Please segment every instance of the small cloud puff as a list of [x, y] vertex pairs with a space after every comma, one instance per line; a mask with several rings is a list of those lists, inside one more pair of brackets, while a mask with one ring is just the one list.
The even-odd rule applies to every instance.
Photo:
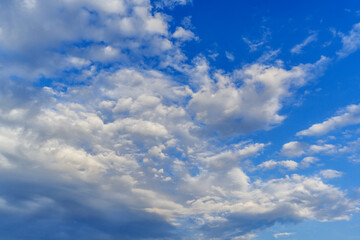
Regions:
[[294, 235], [294, 233], [285, 232], [283, 233], [277, 233], [273, 235], [274, 237], [274, 238], [278, 239], [276, 238], [288, 237]]
[[324, 178], [329, 179], [338, 178], [342, 176], [343, 174], [342, 172], [330, 169], [326, 169], [328, 170], [324, 170], [320, 171], [320, 175]]
[[258, 167], [264, 169], [264, 170], [268, 170], [272, 169], [276, 167], [281, 167], [285, 168], [289, 170], [294, 170], [298, 167], [298, 163], [292, 160], [288, 160], [280, 161], [269, 160], [269, 161], [264, 162], [258, 165]]
[[192, 31], [188, 30], [186, 30], [182, 27], [177, 27], [175, 32], [172, 35], [173, 38], [178, 39], [182, 41], [198, 40], [196, 39], [198, 39]]

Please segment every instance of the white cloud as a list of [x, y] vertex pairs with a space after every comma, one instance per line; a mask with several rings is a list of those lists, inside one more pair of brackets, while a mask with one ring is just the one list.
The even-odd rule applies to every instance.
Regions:
[[172, 35], [173, 38], [179, 39], [183, 41], [189, 41], [194, 39], [196, 40], [198, 39], [193, 32], [189, 30], [185, 30], [185, 29], [181, 27], [177, 27], [175, 32]]
[[305, 47], [309, 44], [315, 41], [317, 41], [317, 33], [314, 33], [308, 37], [301, 43], [296, 45], [291, 49], [291, 53], [298, 54], [302, 53], [302, 49]]
[[342, 39], [342, 48], [336, 53], [341, 57], [345, 57], [351, 54], [359, 49], [360, 45], [360, 23], [356, 23], [347, 35], [343, 34], [340, 34], [340, 35]]
[[290, 160], [286, 160], [280, 161], [268, 160], [270, 161], [266, 161], [258, 165], [258, 167], [264, 169], [264, 170], [268, 170], [272, 169], [276, 167], [281, 167], [285, 168], [289, 170], [293, 170], [297, 169], [298, 165], [298, 163], [294, 161]]
[[242, 236], [233, 237], [231, 240], [250, 240], [258, 236], [255, 234], [250, 233]]
[[339, 148], [339, 152], [345, 153], [354, 152], [358, 151], [358, 150], [360, 146], [360, 138], [359, 138], [354, 141], [349, 142], [344, 146], [340, 149]]
[[305, 168], [309, 167], [310, 165], [319, 161], [319, 159], [315, 157], [308, 156], [308, 157], [303, 158], [301, 162], [301, 166]]
[[193, 0], [159, 0], [155, 2], [156, 6], [159, 7], [165, 7], [172, 8], [178, 5], [186, 5], [193, 2], [191, 1]]
[[212, 167], [219, 168], [228, 167], [226, 168], [232, 167], [236, 164], [238, 164], [240, 160], [253, 156], [257, 154], [261, 151], [263, 150], [266, 145], [267, 144], [258, 143], [254, 143], [256, 144], [250, 144], [243, 146], [239, 149], [228, 150], [205, 158], [204, 161]]
[[309, 146], [309, 151], [313, 153], [325, 152], [330, 153], [336, 151], [336, 146], [331, 144], [326, 144], [322, 145], [313, 145]]
[[75, 57], [68, 57], [68, 59], [67, 59], [70, 65], [74, 67], [79, 68], [85, 67], [91, 64], [91, 62], [89, 60], [81, 58]]
[[225, 54], [226, 58], [230, 61], [234, 61], [235, 59], [234, 55], [231, 53], [227, 51], [225, 51]]
[[[167, 58], [177, 55], [179, 49], [172, 44], [168, 30], [168, 20], [162, 12], [152, 9], [150, 1], [134, 1], [112, 0], [96, 1], [92, 0], [60, 1], [29, 0], [25, 1], [12, 1], [0, 8], [0, 46], [7, 54], [12, 56], [12, 61], [4, 63], [4, 59], [0, 59], [0, 64], [7, 64], [7, 73], [31, 79], [41, 75], [52, 77], [54, 73], [59, 74], [61, 70], [68, 67], [68, 60], [82, 59], [82, 62], [97, 61], [121, 60], [124, 64], [135, 59], [140, 60], [147, 56], [162, 56], [163, 51], [173, 51]], [[59, 49], [63, 47], [65, 42], [68, 56], [64, 56]], [[84, 42], [89, 43], [82, 46], [78, 42]], [[13, 14], [17, 14], [16, 18], [9, 17]], [[122, 54], [128, 51], [132, 54]], [[24, 10], [24, 4], [28, 7]], [[30, 29], [36, 29], [35, 33]], [[30, 7], [32, 12], [27, 11]], [[108, 46], [103, 46], [104, 42]]]
[[330, 169], [326, 169], [328, 170], [324, 170], [320, 171], [320, 175], [324, 178], [329, 179], [338, 178], [342, 176], [343, 174], [342, 172]]
[[[230, 73], [218, 71], [213, 75], [210, 65], [199, 58], [188, 64], [182, 63], [184, 56], [168, 31], [170, 19], [151, 5], [151, 1], [94, 0], [28, 1], [25, 9], [22, 1], [7, 1], [7, 8], [0, 8], [0, 26], [6, 38], [1, 38], [0, 47], [11, 56], [20, 56], [0, 70], [1, 76], [8, 76], [19, 71], [29, 81], [40, 73], [52, 79], [62, 78], [56, 74], [72, 65], [78, 69], [63, 81], [58, 81], [45, 87], [2, 80], [4, 91], [0, 91], [0, 108], [0, 182], [9, 186], [0, 193], [0, 213], [12, 226], [19, 226], [19, 219], [27, 219], [43, 232], [43, 224], [36, 225], [41, 215], [41, 223], [48, 219], [46, 227], [56, 225], [53, 229], [61, 229], [61, 233], [80, 239], [87, 239], [83, 232], [90, 233], [99, 238], [119, 239], [119, 229], [129, 229], [135, 222], [137, 231], [128, 239], [142, 239], [150, 230], [164, 237], [172, 229], [180, 232], [192, 223], [190, 231], [199, 232], [207, 239], [211, 229], [241, 240], [255, 237], [253, 232], [276, 223], [309, 219], [324, 221], [348, 219], [349, 215], [356, 210], [356, 202], [351, 200], [339, 189], [324, 183], [319, 177], [293, 175], [269, 180], [253, 179], [241, 168], [242, 160], [259, 155], [268, 144], [247, 141], [227, 147], [222, 135], [241, 134], [261, 129], [268, 129], [280, 123], [286, 117], [279, 114], [286, 99], [320, 72], [329, 59], [323, 58], [313, 64], [303, 64], [287, 68], [280, 64], [252, 64]], [[166, 71], [158, 70], [170, 65], [191, 80], [189, 84], [180, 82]], [[274, 162], [278, 166], [293, 170], [299, 165], [294, 160]], [[143, 60], [155, 57], [159, 59], [159, 68], [153, 68]], [[190, 1], [163, 1], [164, 6], [182, 5]], [[326, 145], [319, 145], [310, 151], [328, 151]], [[77, 222], [76, 228], [68, 227], [73, 220]], [[191, 34], [185, 30], [178, 37]], [[65, 44], [66, 54], [59, 54]], [[18, 18], [8, 18], [14, 13]], [[112, 66], [103, 68], [104, 63]], [[263, 165], [271, 166], [273, 161]], [[148, 231], [142, 231], [143, 224]]]
[[297, 157], [303, 155], [307, 149], [308, 145], [305, 143], [296, 141], [292, 141], [287, 143], [282, 146], [281, 153], [283, 155], [291, 157]]
[[257, 51], [258, 47], [263, 46], [261, 45], [265, 44], [265, 41], [251, 41], [248, 39], [244, 37], [243, 36], [243, 40], [247, 45], [248, 43], [249, 49], [250, 47], [250, 52], [252, 52]]
[[263, 27], [262, 30], [262, 38], [259, 40], [249, 40], [248, 38], [244, 37], [242, 38], [245, 43], [248, 44], [249, 48], [250, 48], [250, 52], [253, 52], [258, 50], [258, 48], [266, 43], [271, 34], [270, 30], [267, 28]]
[[276, 238], [288, 237], [294, 235], [294, 233], [285, 232], [283, 233], [277, 233], [273, 235], [274, 237], [274, 238], [278, 239]]
[[[245, 133], [261, 129], [269, 129], [282, 122], [285, 117], [278, 114], [283, 105], [282, 101], [287, 97], [291, 95], [292, 89], [302, 86], [311, 78], [321, 70], [328, 60], [327, 58], [321, 58], [317, 63], [305, 65], [300, 65], [287, 70], [277, 66], [257, 64], [253, 64], [236, 71], [231, 75], [224, 75], [219, 72], [214, 75], [215, 81], [209, 75], [209, 69], [208, 64], [204, 60], [198, 59], [196, 68], [191, 71], [191, 75], [196, 83], [200, 85], [200, 89], [194, 93], [189, 104], [190, 110], [196, 114], [195, 119], [208, 125], [210, 129], [213, 129], [223, 134], [238, 133]], [[240, 86], [235, 82], [242, 82]]]
[[318, 136], [326, 134], [331, 131], [344, 127], [351, 125], [359, 124], [360, 122], [360, 105], [350, 105], [341, 111], [339, 115], [332, 117], [325, 121], [321, 123], [318, 123], [313, 125], [309, 128], [305, 130], [301, 131], [297, 133], [297, 136]]
[[317, 145], [315, 144], [311, 145], [307, 143], [303, 142], [296, 141], [292, 141], [287, 143], [282, 146], [281, 153], [282, 155], [290, 157], [299, 157], [305, 154], [311, 154], [324, 153], [328, 154], [333, 153], [338, 151], [338, 147], [332, 144], [327, 144], [325, 143], [321, 145]]

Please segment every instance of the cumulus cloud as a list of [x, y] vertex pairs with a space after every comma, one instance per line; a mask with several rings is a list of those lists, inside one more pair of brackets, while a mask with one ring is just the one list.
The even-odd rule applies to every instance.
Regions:
[[[254, 231], [283, 220], [296, 222], [303, 219], [330, 220], [348, 219], [348, 214], [356, 209], [355, 202], [348, 199], [342, 191], [324, 183], [317, 177], [294, 176], [263, 181], [254, 181], [238, 166], [240, 160], [256, 156], [267, 144], [245, 142], [233, 145], [231, 149], [215, 152], [216, 146], [203, 140], [201, 135], [191, 135], [192, 128], [196, 128], [189, 115], [179, 106], [171, 106], [171, 99], [181, 98], [183, 94], [175, 95], [180, 89], [163, 75], [154, 72], [121, 70], [121, 75], [117, 72], [101, 76], [94, 86], [73, 86], [65, 93], [67, 102], [57, 100], [49, 106], [44, 105], [35, 115], [20, 110], [7, 112], [11, 119], [5, 114], [1, 115], [0, 149], [5, 163], [11, 163], [15, 168], [3, 168], [0, 180], [11, 186], [16, 183], [23, 190], [31, 178], [31, 191], [18, 197], [18, 192], [7, 188], [1, 191], [4, 215], [12, 218], [11, 224], [18, 225], [21, 217], [26, 216], [33, 220], [33, 225], [26, 225], [24, 231], [28, 232], [35, 227], [41, 212], [51, 213], [54, 224], [50, 221], [50, 215], [43, 216], [50, 222], [48, 226], [52, 234], [65, 234], [85, 239], [87, 235], [80, 229], [89, 229], [95, 238], [106, 235], [110, 240], [125, 236], [130, 239], [137, 239], [147, 236], [175, 239], [174, 230], [183, 229], [184, 234], [202, 234], [207, 237], [250, 239]], [[65, 218], [79, 221], [79, 231], [67, 227]], [[188, 233], [186, 229], [187, 219], [195, 219], [194, 233]], [[141, 234], [131, 230], [140, 220], [145, 225]], [[283, 161], [279, 165], [291, 169], [295, 167], [294, 161]], [[173, 94], [158, 95], [164, 87], [173, 90]], [[148, 80], [149, 86], [140, 91], [137, 86]], [[89, 92], [101, 90], [97, 97], [89, 97]], [[150, 84], [155, 76], [163, 85]], [[70, 193], [51, 188], [53, 185], [66, 189]], [[69, 206], [76, 207], [77, 211], [68, 211]], [[11, 199], [17, 199], [17, 203], [11, 204]], [[23, 176], [20, 180], [10, 176]], [[132, 81], [127, 81], [127, 76], [132, 76]], [[248, 226], [249, 218], [254, 224]], [[324, 206], [335, 206], [330, 210]], [[186, 157], [186, 161], [177, 159]], [[46, 237], [51, 233], [45, 232]], [[100, 227], [95, 226], [102, 222]]]
[[[305, 154], [310, 154], [325, 153], [330, 154], [328, 153], [333, 153], [338, 151], [338, 149], [335, 145], [331, 144], [324, 144], [320, 145], [314, 144], [313, 145], [303, 142], [296, 141], [292, 141], [287, 143], [286, 143], [282, 146], [281, 153], [282, 155], [290, 157], [299, 157]], [[308, 159], [310, 161], [315, 159]]]
[[266, 170], [272, 169], [276, 167], [281, 167], [285, 168], [289, 170], [294, 170], [298, 167], [298, 163], [294, 161], [290, 160], [279, 161], [269, 160], [270, 161], [266, 161], [258, 165], [258, 167], [263, 169]]
[[328, 179], [337, 178], [341, 177], [343, 174], [342, 172], [330, 169], [326, 169], [328, 170], [324, 170], [320, 171], [320, 175], [324, 178]]
[[[0, 177], [0, 211], [3, 218], [0, 229], [6, 239], [23, 239], [29, 236], [36, 239], [186, 239], [252, 239], [255, 231], [280, 222], [296, 222], [307, 219], [324, 221], [348, 219], [350, 214], [357, 210], [356, 202], [346, 197], [346, 192], [325, 183], [317, 176], [305, 176], [295, 175], [264, 180], [250, 177], [241, 166], [243, 161], [259, 156], [268, 144], [246, 141], [228, 145], [226, 136], [243, 134], [262, 129], [270, 129], [286, 118], [280, 114], [285, 99], [322, 71], [328, 60], [324, 57], [314, 64], [302, 64], [288, 68], [278, 64], [251, 64], [230, 73], [211, 71], [208, 63], [201, 57], [185, 64], [182, 51], [172, 40], [192, 35], [183, 28], [173, 34], [169, 32], [170, 19], [149, 1], [106, 0], [101, 2], [91, 0], [61, 1], [27, 0], [23, 1], [6, 1], [0, 11], [0, 49], [6, 53], [0, 60], [7, 68], [0, 68], [2, 87], [0, 91], [0, 104]], [[278, 166], [294, 170], [299, 163], [290, 160], [274, 162]], [[177, 81], [163, 66], [175, 68], [188, 82]], [[182, 5], [190, 1], [163, 1], [164, 6]], [[157, 68], [143, 59], [159, 60]], [[310, 151], [327, 151], [322, 144]], [[39, 84], [39, 77], [50, 78], [49, 82]], [[19, 77], [17, 81], [11, 81], [13, 73]]]
[[224, 167], [232, 167], [241, 160], [245, 158], [253, 156], [257, 154], [262, 150], [263, 150], [266, 145], [267, 144], [258, 143], [254, 143], [256, 144], [250, 144], [243, 146], [239, 149], [228, 150], [205, 158], [204, 161], [205, 162], [210, 165], [210, 166], [219, 168]]
[[195, 40], [198, 39], [193, 32], [189, 30], [185, 30], [185, 29], [181, 27], [177, 27], [176, 31], [172, 34], [173, 39], [174, 38], [177, 39], [184, 41], [189, 41], [195, 39]]
[[266, 65], [260, 64], [253, 64], [236, 71], [230, 75], [224, 75], [219, 72], [215, 74], [214, 79], [209, 76], [209, 67], [207, 62], [202, 59], [196, 61], [197, 67], [191, 71], [192, 76], [196, 82], [201, 84], [199, 90], [193, 94], [189, 107], [195, 114], [197, 120], [204, 123], [214, 130], [224, 135], [234, 133], [238, 133], [242, 134], [261, 129], [270, 129], [283, 121], [285, 117], [278, 113], [282, 108], [284, 99], [291, 95], [292, 90], [302, 86], [315, 75], [320, 73], [329, 60], [323, 56], [317, 63], [301, 65], [286, 70], [279, 66]]
[[281, 150], [281, 154], [286, 155], [284, 156], [295, 157], [300, 156], [304, 154], [308, 146], [306, 143], [295, 141], [291, 141], [293, 142], [289, 142], [283, 145]]
[[297, 136], [318, 136], [326, 134], [334, 130], [351, 125], [359, 124], [360, 122], [360, 105], [350, 105], [345, 108], [346, 109], [341, 110], [339, 115], [332, 117], [325, 121], [321, 123], [318, 123], [313, 125], [309, 128], [305, 130], [301, 131], [297, 133]]
[[303, 158], [301, 162], [301, 166], [305, 168], [309, 167], [310, 165], [315, 163], [319, 161], [319, 159], [315, 157], [309, 156], [304, 158]]
[[[53, 78], [55, 71], [58, 77], [61, 69], [68, 68], [68, 62], [75, 67], [88, 65], [89, 61], [97, 62], [111, 59], [115, 62], [120, 61], [124, 64], [134, 63], [135, 58], [139, 61], [148, 56], [159, 57], [165, 51], [174, 50], [174, 56], [177, 51], [169, 38], [168, 21], [165, 15], [158, 11], [152, 11], [151, 1], [137, 1], [107, 0], [103, 1], [83, 0], [70, 1], [66, 0], [58, 1], [46, 1], [42, 0], [26, 1], [6, 1], [0, 11], [0, 22], [1, 36], [7, 37], [0, 37], [0, 47], [4, 53], [0, 58], [0, 63], [8, 65], [7, 72], [28, 79], [31, 75], [34, 79], [40, 75]], [[65, 50], [65, 53], [59, 51], [60, 48]], [[132, 54], [122, 54], [128, 51]], [[16, 15], [17, 17], [10, 17]]]

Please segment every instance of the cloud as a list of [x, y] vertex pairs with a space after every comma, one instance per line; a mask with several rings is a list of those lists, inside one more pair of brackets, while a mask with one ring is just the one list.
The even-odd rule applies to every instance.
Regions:
[[276, 167], [281, 167], [285, 168], [289, 170], [294, 170], [298, 167], [298, 163], [294, 161], [290, 160], [279, 161], [269, 160], [270, 161], [266, 161], [258, 165], [258, 167], [264, 169], [264, 170], [268, 170], [272, 169]]
[[354, 141], [349, 142], [344, 146], [340, 149], [339, 148], [339, 152], [346, 153], [357, 152], [360, 146], [360, 138], [359, 138]]
[[273, 235], [275, 239], [276, 238], [277, 240], [277, 238], [288, 237], [294, 235], [294, 233], [291, 233], [285, 232], [283, 233], [277, 233]]
[[[280, 222], [297, 222], [308, 219], [326, 221], [347, 219], [357, 208], [357, 202], [347, 197], [346, 192], [324, 182], [317, 176], [295, 175], [265, 180], [248, 175], [242, 167], [243, 161], [259, 156], [268, 144], [249, 140], [237, 142], [231, 137], [263, 129], [267, 130], [281, 123], [285, 117], [280, 114], [286, 98], [294, 94], [296, 90], [321, 73], [329, 60], [324, 57], [314, 63], [286, 67], [278, 63], [253, 63], [229, 73], [213, 68], [201, 56], [185, 63], [186, 56], [173, 38], [190, 39], [190, 30], [172, 25], [171, 19], [148, 1], [105, 0], [100, 2], [92, 0], [61, 1], [27, 0], [23, 1], [6, 1], [0, 11], [1, 34], [7, 38], [0, 37], [1, 63], [4, 67], [0, 69], [2, 87], [0, 91], [0, 106], [0, 181], [0, 210], [3, 220], [0, 229], [6, 239], [76, 239], [82, 240], [117, 239], [252, 239], [255, 232]], [[295, 161], [276, 161], [277, 166], [293, 169], [298, 165]], [[183, 5], [189, 1], [163, 1], [164, 6]], [[312, 151], [329, 151], [327, 146], [312, 147]], [[170, 25], [176, 30], [174, 34], [169, 32]]]
[[338, 57], [345, 57], [353, 53], [359, 49], [360, 45], [360, 23], [358, 23], [353, 26], [353, 27], [346, 36], [346, 34], [340, 34], [340, 35], [342, 42], [342, 48], [336, 53], [340, 56]]
[[319, 159], [315, 157], [308, 156], [308, 157], [303, 158], [300, 164], [301, 164], [302, 167], [306, 168], [310, 166], [310, 165], [319, 161]]
[[[18, 226], [20, 219], [27, 215], [33, 225], [23, 225], [23, 233], [28, 234], [35, 228], [42, 230], [40, 222], [45, 219], [52, 234], [74, 236], [85, 239], [90, 231], [94, 240], [106, 235], [108, 239], [126, 238], [131, 239], [153, 237], [176, 239], [175, 233], [180, 230], [184, 236], [200, 233], [208, 237], [252, 237], [252, 232], [280, 221], [300, 221], [304, 219], [329, 220], [348, 219], [348, 214], [356, 209], [354, 202], [345, 197], [345, 193], [334, 187], [325, 184], [317, 177], [294, 176], [263, 181], [253, 181], [238, 165], [239, 160], [256, 156], [266, 145], [257, 143], [241, 143], [226, 151], [215, 152], [216, 146], [202, 140], [201, 136], [187, 135], [187, 128], [194, 127], [188, 115], [178, 114], [166, 99], [180, 97], [172, 95], [154, 96], [159, 89], [152, 83], [147, 89], [147, 94], [143, 96], [143, 91], [125, 91], [121, 96], [108, 91], [124, 91], [125, 85], [129, 90], [144, 78], [151, 82], [155, 73], [139, 72], [129, 72], [122, 70], [120, 75], [115, 72], [93, 86], [73, 86], [66, 94], [69, 101], [53, 105], [49, 108], [44, 105], [35, 115], [11, 114], [16, 121], [7, 122], [1, 118], [0, 152], [12, 164], [20, 167], [3, 170], [0, 180], [7, 186], [17, 186], [21, 189], [27, 189], [26, 184], [32, 186], [26, 192], [20, 193], [11, 187], [2, 189], [0, 193], [7, 216], [12, 219], [10, 225]], [[161, 124], [166, 131], [146, 129], [125, 125], [129, 111], [135, 121], [146, 121], [152, 124]], [[79, 92], [95, 91], [101, 82], [104, 94], [110, 103], [103, 103], [103, 97], [86, 94], [82, 96]], [[111, 111], [117, 107], [119, 96], [131, 99], [122, 110]], [[77, 229], [67, 226], [67, 219], [78, 222]], [[141, 234], [133, 230], [139, 223], [145, 224]], [[195, 224], [191, 230], [187, 229], [188, 219], [195, 219]], [[213, 163], [225, 163], [226, 167], [214, 168]], [[173, 160], [181, 155], [189, 160]], [[125, 81], [128, 76], [138, 76], [130, 81]], [[9, 237], [18, 237], [17, 233], [8, 233]], [[168, 82], [167, 87], [179, 90]], [[292, 166], [291, 162], [284, 162], [284, 166]], [[67, 191], [53, 189], [54, 185]], [[43, 236], [50, 236], [46, 230]], [[254, 224], [248, 225], [249, 218]], [[199, 173], [194, 174], [194, 166]], [[165, 83], [167, 78], [162, 76]]]
[[[305, 154], [311, 154], [324, 153], [328, 154], [336, 152], [339, 150], [335, 145], [331, 144], [327, 144], [317, 145], [315, 144], [311, 145], [307, 143], [303, 142], [296, 141], [292, 141], [283, 145], [281, 150], [281, 154], [288, 157], [299, 157]], [[313, 159], [309, 159], [305, 161], [311, 161], [315, 159]]]
[[186, 5], [193, 2], [191, 1], [193, 0], [157, 0], [159, 1], [155, 1], [155, 5], [158, 7], [162, 8], [165, 7], [169, 8], [173, 8], [178, 5], [182, 6]]
[[242, 38], [245, 43], [248, 44], [249, 48], [250, 48], [250, 52], [253, 52], [258, 50], [258, 48], [266, 43], [271, 34], [270, 30], [267, 28], [263, 27], [262, 30], [263, 31], [261, 40], [254, 40], [252, 41], [245, 37]]
[[298, 54], [302, 53], [302, 49], [308, 45], [309, 44], [315, 41], [317, 41], [317, 33], [314, 33], [308, 37], [301, 43], [296, 45], [292, 48], [290, 52], [294, 54]]
[[[217, 72], [214, 76], [214, 80], [209, 74], [209, 67], [207, 62], [203, 59], [196, 60], [196, 67], [190, 71], [193, 81], [200, 85], [198, 91], [194, 93], [188, 107], [195, 115], [196, 120], [205, 124], [211, 129], [217, 131], [221, 134], [237, 133], [242, 134], [261, 129], [268, 130], [280, 123], [284, 120], [285, 116], [279, 115], [279, 112], [282, 108], [284, 99], [292, 94], [292, 90], [302, 86], [315, 75], [320, 73], [329, 60], [326, 58], [321, 58], [317, 63], [301, 65], [286, 70], [279, 66], [258, 64], [256, 63], [235, 71], [232, 75], [228, 75]], [[242, 84], [235, 84], [238, 82]]]
[[184, 41], [196, 40], [198, 39], [193, 32], [189, 30], [185, 30], [185, 29], [181, 27], [177, 27], [176, 31], [172, 34], [172, 37], [176, 39], [178, 39]]
[[281, 154], [286, 156], [293, 157], [301, 156], [301, 155], [305, 154], [305, 152], [308, 146], [306, 143], [304, 143], [296, 141], [292, 141], [285, 144], [283, 146], [281, 150]]
[[231, 53], [227, 51], [225, 51], [225, 54], [226, 58], [230, 61], [234, 61], [235, 59], [234, 55]]
[[265, 41], [251, 41], [248, 39], [244, 37], [243, 36], [243, 40], [247, 45], [248, 43], [249, 49], [250, 47], [250, 52], [252, 52], [257, 51], [258, 47], [263, 46], [261, 45], [265, 44]]
[[342, 176], [343, 174], [344, 173], [335, 170], [329, 169], [325, 170], [320, 171], [320, 175], [324, 178], [329, 179], [338, 178]]
[[229, 167], [234, 167], [240, 160], [256, 155], [265, 148], [266, 144], [258, 143], [254, 143], [256, 144], [249, 144], [244, 146], [240, 146], [242, 147], [238, 149], [229, 150], [219, 153], [218, 154], [206, 157], [203, 161], [210, 165], [212, 167], [218, 168]]
[[256, 237], [256, 235], [254, 234], [248, 233], [250, 234], [248, 234], [241, 236], [234, 237], [230, 240], [250, 240]]
[[[151, 11], [152, 7], [150, 1], [137, 1], [107, 0], [100, 2], [91, 0], [61, 1], [46, 1], [42, 0], [32, 1], [22, 1], [7, 1], [0, 11], [0, 48], [3, 53], [0, 58], [0, 63], [8, 65], [6, 73], [33, 80], [40, 75], [50, 78], [55, 76], [61, 78], [60, 74], [62, 69], [69, 68], [69, 63], [75, 63], [73, 67], [78, 67], [81, 59], [83, 67], [91, 61], [95, 64], [99, 61], [107, 61], [111, 60], [116, 63], [120, 61], [124, 65], [134, 65], [135, 59], [140, 62], [147, 56], [159, 57], [164, 52], [173, 50], [175, 56], [177, 51], [170, 39], [168, 20], [164, 14], [156, 10]], [[16, 18], [10, 17], [15, 14]], [[125, 55], [124, 52], [131, 52]]]
[[339, 115], [332, 117], [325, 121], [321, 123], [318, 123], [313, 125], [309, 128], [305, 130], [301, 131], [296, 134], [298, 136], [317, 136], [324, 135], [331, 131], [344, 127], [351, 125], [359, 124], [360, 122], [360, 105], [350, 105], [345, 108], [346, 109], [341, 110]]

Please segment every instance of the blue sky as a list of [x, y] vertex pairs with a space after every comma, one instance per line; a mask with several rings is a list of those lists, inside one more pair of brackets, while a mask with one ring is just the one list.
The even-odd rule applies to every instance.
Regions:
[[56, 240], [182, 239], [267, 240], [273, 239], [296, 240], [306, 239], [355, 240], [360, 236], [359, 213], [360, 185], [360, 68], [360, 3], [356, 1], [275, 1], [153, 0], [2, 0], [0, 4], [0, 161], [0, 237], [5, 240], [45, 239]]

